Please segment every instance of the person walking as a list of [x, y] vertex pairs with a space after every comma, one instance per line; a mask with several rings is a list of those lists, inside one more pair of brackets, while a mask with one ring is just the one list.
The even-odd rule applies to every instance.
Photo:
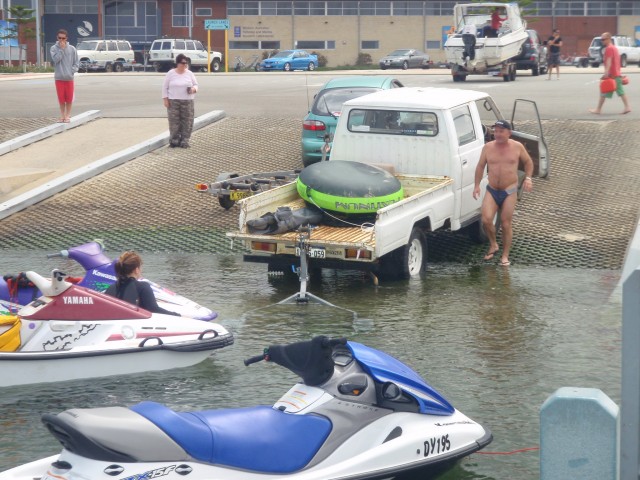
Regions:
[[547, 80], [551, 80], [554, 67], [555, 67], [558, 81], [560, 78], [560, 71], [559, 69], [561, 48], [563, 44], [559, 29], [554, 29], [553, 35], [548, 38], [547, 45], [549, 50], [548, 73], [549, 74]]
[[495, 215], [500, 214], [503, 248], [499, 264], [506, 267], [510, 265], [509, 255], [512, 242], [512, 220], [517, 200], [518, 180], [518, 166], [521, 161], [525, 169], [524, 191], [531, 192], [532, 188], [533, 161], [522, 144], [510, 138], [512, 128], [510, 123], [505, 120], [497, 120], [494, 125], [494, 140], [484, 145], [475, 173], [475, 183], [472, 197], [477, 200], [481, 194], [480, 185], [486, 167], [488, 170], [488, 176], [487, 193], [484, 197], [481, 210], [481, 220], [490, 243], [489, 250], [484, 257], [484, 261], [491, 261], [499, 251], [494, 222]]
[[179, 54], [176, 58], [176, 67], [170, 70], [166, 75], [163, 83], [162, 92], [163, 102], [168, 111], [168, 115], [170, 138], [170, 147], [176, 147], [189, 148], [189, 143], [193, 127], [194, 119], [194, 100], [195, 94], [198, 90], [198, 84], [195, 75], [188, 68], [190, 60], [185, 54]]
[[[616, 81], [616, 93], [621, 99], [625, 109], [620, 113], [626, 114], [631, 112], [629, 102], [622, 83], [620, 56], [618, 49], [613, 43], [611, 39], [611, 33], [606, 32], [601, 35], [602, 43], [604, 47], [603, 56], [604, 73], [601, 79], [612, 78]], [[600, 114], [606, 98], [612, 98], [614, 92], [600, 93], [598, 105], [596, 109], [589, 109], [589, 113]]]
[[76, 48], [68, 43], [68, 35], [66, 30], [60, 29], [57, 33], [57, 40], [50, 50], [51, 57], [54, 67], [54, 77], [56, 89], [60, 110], [60, 115], [59, 122], [70, 123], [71, 110], [74, 97], [74, 76], [79, 68], [79, 60]]

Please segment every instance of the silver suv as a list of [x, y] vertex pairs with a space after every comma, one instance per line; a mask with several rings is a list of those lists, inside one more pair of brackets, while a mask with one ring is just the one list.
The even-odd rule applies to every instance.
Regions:
[[129, 42], [125, 40], [82, 40], [76, 47], [80, 64], [80, 70], [89, 71], [103, 70], [107, 72], [115, 71], [120, 72], [124, 70], [124, 65], [133, 62], [135, 57], [134, 52]]
[[207, 51], [203, 44], [198, 40], [186, 39], [156, 39], [152, 44], [149, 53], [149, 61], [157, 72], [170, 70], [175, 64], [175, 59], [179, 54], [183, 54], [191, 59], [190, 69], [195, 70], [199, 69], [203, 71], [207, 71], [207, 62], [210, 61], [210, 67], [212, 72], [219, 72], [222, 61], [222, 53], [211, 50], [207, 56]]

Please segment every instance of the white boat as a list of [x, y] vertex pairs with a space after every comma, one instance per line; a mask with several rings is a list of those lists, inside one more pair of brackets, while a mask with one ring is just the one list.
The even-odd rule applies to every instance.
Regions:
[[[521, 15], [519, 7], [516, 3], [483, 2], [479, 3], [458, 4], [454, 6], [454, 25], [455, 31], [450, 34], [444, 46], [447, 61], [451, 67], [454, 81], [464, 81], [467, 74], [487, 74], [502, 75], [506, 81], [515, 79], [515, 66], [508, 61], [518, 55], [527, 36], [526, 30], [527, 24]], [[498, 9], [502, 24], [496, 32], [491, 29], [491, 17], [495, 9]]]
[[0, 387], [137, 373], [191, 366], [204, 360], [215, 350], [231, 345], [234, 340], [232, 334], [219, 324], [177, 316], [152, 313], [136, 306], [96, 291], [67, 282], [64, 275], [55, 269], [50, 280], [34, 272], [27, 272], [27, 276], [43, 294], [13, 315], [0, 311], [0, 363], [3, 373], [0, 377]]

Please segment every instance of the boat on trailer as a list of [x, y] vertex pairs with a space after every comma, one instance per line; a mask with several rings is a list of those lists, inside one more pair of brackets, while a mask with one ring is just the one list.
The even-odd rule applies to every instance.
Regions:
[[[515, 80], [515, 64], [510, 60], [519, 54], [527, 37], [527, 22], [522, 18], [519, 6], [515, 3], [482, 2], [474, 3], [458, 4], [454, 6], [454, 32], [450, 34], [445, 43], [444, 48], [454, 81], [464, 81], [469, 74], [485, 74], [503, 76], [505, 81]], [[494, 32], [491, 27], [491, 18], [495, 8], [500, 13], [501, 27]]]

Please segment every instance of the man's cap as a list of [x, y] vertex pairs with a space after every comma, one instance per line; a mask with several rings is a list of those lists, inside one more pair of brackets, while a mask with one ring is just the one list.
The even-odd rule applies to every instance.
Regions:
[[511, 124], [508, 121], [504, 120], [498, 120], [494, 123], [494, 127], [498, 126], [509, 130], [512, 130]]

